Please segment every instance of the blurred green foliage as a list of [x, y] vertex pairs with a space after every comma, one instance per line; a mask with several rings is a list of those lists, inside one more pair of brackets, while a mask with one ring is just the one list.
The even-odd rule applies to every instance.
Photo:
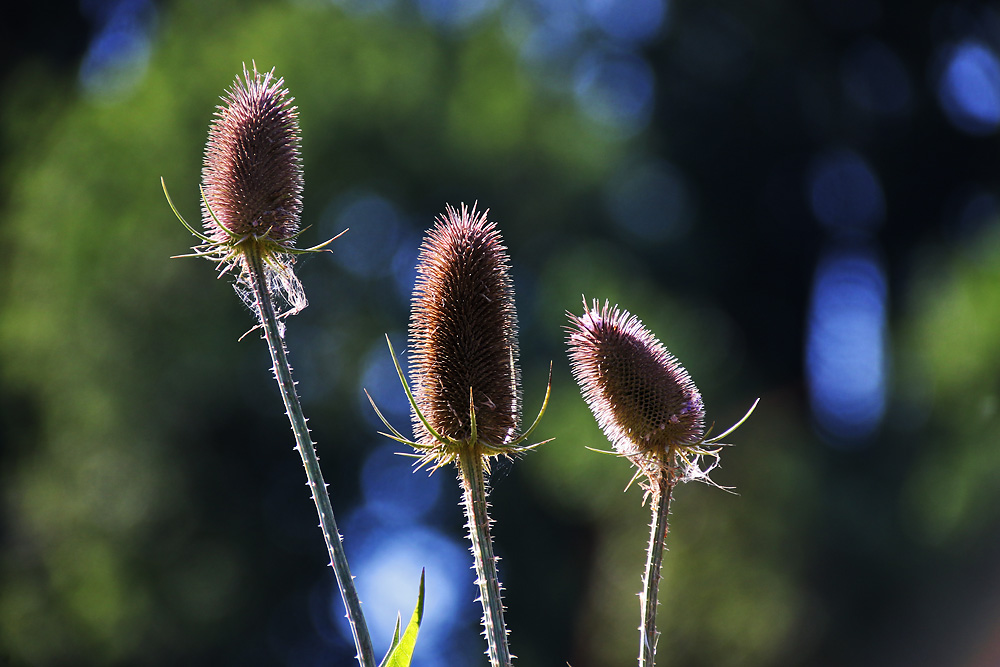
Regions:
[[[756, 415], [735, 434], [715, 478], [739, 495], [691, 484], [676, 492], [661, 595], [661, 662], [680, 665], [918, 664], [983, 639], [960, 626], [995, 599], [977, 591], [980, 578], [995, 576], [1000, 484], [1000, 238], [993, 220], [962, 249], [926, 243], [918, 278], [904, 284], [895, 317], [894, 378], [889, 416], [878, 446], [865, 453], [832, 450], [813, 434], [798, 379], [762, 366], [763, 347], [746, 333], [754, 325], [726, 304], [768, 298], [745, 290], [742, 275], [704, 252], [738, 224], [718, 222], [653, 253], [614, 237], [599, 205], [599, 187], [623, 157], [648, 147], [583, 119], [571, 101], [528, 78], [497, 21], [445, 36], [414, 20], [346, 14], [325, 4], [184, 0], [165, 5], [151, 61], [138, 86], [99, 98], [76, 93], [72, 80], [27, 62], [9, 78], [0, 105], [3, 133], [0, 323], [3, 543], [0, 559], [0, 662], [16, 665], [275, 664], [265, 629], [279, 610], [308, 606], [302, 592], [326, 574], [323, 549], [262, 345], [252, 336], [237, 344], [252, 320], [206, 262], [167, 259], [191, 244], [161, 196], [161, 175], [187, 219], [195, 220], [201, 152], [214, 106], [244, 64], [277, 69], [296, 99], [303, 129], [307, 245], [327, 237], [325, 210], [347, 192], [373, 189], [417, 220], [415, 238], [448, 203], [479, 201], [498, 221], [515, 263], [527, 412], [541, 400], [548, 360], [554, 360], [553, 399], [539, 434], [556, 440], [503, 470], [492, 495], [513, 651], [524, 665], [621, 666], [636, 655], [639, 583], [649, 520], [627, 463], [586, 450], [607, 447], [568, 373], [562, 348], [565, 310], [580, 311], [580, 297], [610, 299], [640, 316], [691, 372], [705, 395], [710, 420], [726, 427], [762, 396]], [[337, 510], [357, 503], [359, 467], [375, 429], [359, 393], [363, 358], [405, 329], [406, 305], [386, 279], [359, 279], [324, 258], [304, 262], [301, 276], [312, 305], [288, 324], [291, 352]], [[913, 640], [931, 631], [943, 606], [960, 610], [931, 649]], [[661, 266], [674, 259], [705, 274], [667, 283]], [[293, 509], [274, 521], [269, 506]]]
[[[18, 663], [188, 664], [226, 633], [250, 634], [238, 619], [267, 597], [254, 581], [282, 574], [261, 568], [249, 545], [233, 539], [232, 512], [254, 515], [256, 489], [249, 479], [226, 479], [262, 464], [246, 459], [287, 439], [259, 350], [235, 341], [250, 322], [206, 264], [167, 260], [191, 242], [170, 217], [157, 182], [162, 174], [190, 219], [195, 217], [200, 156], [214, 104], [244, 63], [279, 68], [301, 107], [311, 219], [332, 194], [374, 182], [415, 209], [434, 213], [449, 196], [497, 198], [537, 177], [550, 206], [598, 178], [615, 146], [586, 128], [569, 105], [543, 101], [521, 77], [511, 51], [501, 47], [494, 27], [462, 43], [441, 41], [425, 28], [347, 17], [328, 7], [178, 2], [165, 17], [155, 56], [139, 87], [109, 99], [66, 97], [67, 83], [43, 71], [21, 71], [4, 106], [5, 134], [13, 148], [5, 165], [4, 239], [8, 248], [0, 326], [9, 441], [3, 482], [9, 529], [0, 600], [1, 653]], [[371, 345], [400, 313], [378, 312], [379, 295], [373, 293], [375, 313], [327, 314], [343, 333], [345, 353]], [[365, 427], [352, 413], [359, 383], [349, 367], [323, 405], [337, 429], [317, 429], [327, 442]], [[360, 454], [352, 455], [337, 479], [351, 479]], [[212, 508], [213, 498], [246, 493], [248, 508], [236, 497]], [[338, 278], [327, 265], [321, 278], [338, 292]], [[481, 181], [491, 186], [468, 195]]]
[[994, 445], [1000, 441], [1000, 394], [1000, 270], [1000, 228], [995, 221], [966, 245], [939, 259], [939, 266], [929, 266], [914, 290], [913, 302], [901, 348], [912, 356], [909, 371], [916, 382], [900, 387], [908, 406], [907, 416], [915, 422], [909, 429], [923, 431], [920, 439], [927, 443], [916, 455], [904, 498], [913, 535], [923, 543], [959, 554], [996, 525], [1000, 500], [1000, 448]]

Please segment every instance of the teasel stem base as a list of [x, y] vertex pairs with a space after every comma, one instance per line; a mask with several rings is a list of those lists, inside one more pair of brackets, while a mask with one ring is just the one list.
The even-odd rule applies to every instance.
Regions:
[[376, 661], [369, 633], [355, 586], [318, 459], [291, 373], [284, 342], [279, 333], [277, 318], [267, 284], [262, 257], [258, 248], [251, 244], [245, 254], [261, 323], [271, 356], [275, 375], [296, 442], [296, 448], [300, 453], [320, 520], [320, 524], [344, 603], [358, 653], [357, 658], [361, 667], [376, 667]]
[[491, 667], [511, 667], [512, 660], [509, 650], [501, 597], [501, 590], [492, 543], [485, 485], [485, 468], [483, 456], [474, 443], [459, 454], [458, 461], [465, 510], [482, 605], [484, 610], [483, 625], [487, 640]]
[[666, 538], [669, 528], [668, 521], [669, 509], [673, 488], [676, 482], [671, 471], [663, 473], [652, 493], [652, 516], [650, 538], [643, 581], [644, 588], [640, 601], [642, 621], [640, 628], [640, 646], [638, 660], [639, 667], [653, 667], [658, 637], [656, 622], [658, 590], [661, 576], [661, 568]]

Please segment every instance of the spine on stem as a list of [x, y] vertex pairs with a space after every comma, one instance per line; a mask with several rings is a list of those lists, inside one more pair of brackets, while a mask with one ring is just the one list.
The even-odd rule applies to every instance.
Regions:
[[491, 667], [509, 667], [511, 663], [504, 617], [500, 583], [493, 548], [485, 486], [484, 465], [480, 454], [473, 452], [459, 454], [460, 483], [462, 487], [464, 507], [474, 560], [483, 611], [482, 623], [487, 640]]
[[357, 650], [359, 663], [364, 667], [376, 667], [374, 651], [345, 551], [325, 482], [294, 383], [284, 341], [280, 335], [277, 319], [265, 278], [263, 262], [258, 251], [251, 249], [247, 256], [257, 309], [272, 360], [273, 369], [306, 473], [308, 482], [320, 521], [320, 525], [343, 600]]
[[[216, 262], [220, 273], [233, 272], [237, 293], [255, 312], [269, 348], [275, 377], [307, 475], [330, 558], [345, 603], [361, 667], [375, 667], [376, 663], [368, 631], [314, 447], [291, 374], [279, 319], [297, 312], [307, 305], [303, 289], [292, 268], [297, 254], [320, 252], [334, 239], [308, 249], [295, 248], [302, 205], [302, 180], [298, 115], [282, 79], [274, 77], [273, 72], [259, 73], [254, 65], [252, 74], [244, 70], [218, 108], [209, 132], [202, 174], [202, 215], [204, 232], [196, 230], [181, 217], [166, 191], [168, 202], [181, 223], [201, 241], [189, 256], [205, 257]], [[277, 315], [275, 304], [287, 304], [289, 310]]]
[[389, 432], [384, 435], [415, 448], [419, 467], [429, 467], [431, 471], [454, 462], [457, 467], [483, 610], [483, 624], [491, 667], [510, 667], [511, 659], [490, 530], [485, 479], [491, 457], [515, 457], [541, 444], [522, 445], [538, 424], [548, 399], [548, 390], [539, 415], [528, 429], [519, 436], [521, 395], [516, 318], [508, 257], [496, 226], [483, 214], [463, 206], [459, 210], [449, 206], [425, 238], [420, 250], [410, 318], [410, 359], [413, 381], [412, 392], [389, 342], [389, 349], [412, 408], [414, 439], [404, 438], [375, 408]]
[[584, 313], [580, 317], [569, 312], [568, 353], [573, 374], [592, 413], [615, 450], [610, 454], [628, 458], [637, 469], [632, 481], [639, 480], [652, 507], [651, 531], [640, 599], [641, 615], [638, 667], [653, 667], [657, 645], [656, 617], [658, 592], [671, 497], [675, 484], [681, 481], [696, 480], [714, 485], [708, 474], [717, 465], [724, 439], [750, 416], [756, 403], [742, 420], [719, 436], [708, 439], [704, 425], [704, 407], [700, 393], [688, 373], [638, 318], [606, 301], [603, 306], [596, 300], [589, 306], [584, 298]]
[[652, 497], [652, 516], [646, 564], [643, 579], [643, 591], [640, 597], [641, 615], [639, 661], [639, 667], [652, 667], [655, 663], [655, 654], [658, 635], [656, 624], [659, 585], [661, 576], [661, 569], [666, 537], [669, 530], [668, 522], [669, 508], [674, 484], [667, 475], [661, 479], [659, 487]]

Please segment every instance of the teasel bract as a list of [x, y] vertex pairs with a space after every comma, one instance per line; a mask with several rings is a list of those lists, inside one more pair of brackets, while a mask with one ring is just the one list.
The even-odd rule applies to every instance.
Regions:
[[[322, 251], [333, 239], [313, 248], [298, 249], [292, 244], [299, 233], [303, 186], [301, 167], [298, 115], [282, 79], [274, 77], [273, 70], [263, 75], [254, 68], [251, 75], [244, 66], [242, 79], [238, 77], [214, 117], [206, 144], [201, 187], [204, 233], [195, 230], [180, 214], [162, 184], [168, 202], [181, 223], [202, 242], [188, 256], [203, 257], [217, 262], [220, 275], [234, 269], [238, 295], [255, 314], [260, 328], [268, 345], [274, 374], [306, 473], [330, 558], [346, 607], [361, 667], [375, 667], [373, 648], [320, 467], [288, 362], [280, 316], [296, 313], [307, 305], [304, 292], [292, 268], [294, 255]], [[287, 304], [290, 309], [279, 315], [275, 308]]]
[[413, 389], [409, 387], [389, 342], [390, 351], [412, 408], [414, 439], [406, 439], [379, 414], [389, 431], [384, 435], [415, 448], [419, 467], [428, 466], [432, 471], [453, 461], [457, 465], [483, 609], [483, 623], [492, 667], [505, 667], [511, 663], [490, 528], [492, 522], [487, 513], [486, 478], [492, 457], [514, 457], [542, 444], [523, 445], [543, 415], [549, 394], [548, 388], [540, 412], [530, 428], [519, 437], [521, 394], [517, 338], [517, 323], [509, 260], [496, 225], [487, 219], [487, 214], [463, 206], [459, 209], [448, 206], [424, 239], [419, 254], [409, 327], [409, 355]]
[[656, 615], [658, 588], [672, 492], [677, 482], [694, 479], [714, 484], [708, 475], [718, 462], [723, 439], [745, 421], [756, 406], [756, 401], [744, 418], [720, 436], [708, 438], [704, 421], [705, 412], [701, 395], [689, 374], [679, 362], [635, 316], [607, 302], [601, 307], [596, 299], [589, 308], [584, 297], [584, 313], [580, 317], [569, 312], [568, 351], [572, 372], [593, 415], [618, 455], [628, 458], [636, 467], [635, 478], [644, 477], [643, 486], [652, 508], [651, 532], [640, 600], [641, 613], [639, 667], [651, 667], [654, 663], [657, 636]]

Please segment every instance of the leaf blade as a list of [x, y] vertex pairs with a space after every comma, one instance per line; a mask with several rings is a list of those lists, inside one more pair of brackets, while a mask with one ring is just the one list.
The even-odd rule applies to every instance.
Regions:
[[422, 570], [420, 581], [417, 603], [402, 637], [398, 636], [399, 628], [398, 619], [392, 646], [379, 667], [409, 667], [412, 659], [413, 652], [423, 615], [425, 583], [425, 571]]

